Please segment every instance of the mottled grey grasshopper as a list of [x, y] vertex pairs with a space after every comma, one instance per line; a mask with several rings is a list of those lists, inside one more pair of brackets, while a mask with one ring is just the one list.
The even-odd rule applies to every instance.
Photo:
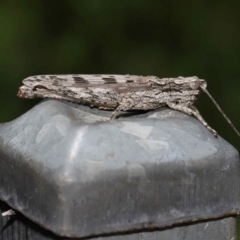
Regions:
[[240, 134], [206, 89], [207, 85], [206, 81], [197, 77], [159, 78], [155, 76], [118, 75], [77, 75], [42, 75], [29, 77], [23, 80], [24, 85], [19, 88], [18, 96], [24, 98], [49, 98], [69, 101], [95, 107], [106, 110], [113, 110], [111, 119], [115, 118], [119, 111], [152, 110], [165, 106], [194, 116], [212, 133], [217, 137], [217, 132], [208, 125], [199, 112], [193, 105], [201, 91], [205, 92], [210, 98], [228, 122], [240, 137]]

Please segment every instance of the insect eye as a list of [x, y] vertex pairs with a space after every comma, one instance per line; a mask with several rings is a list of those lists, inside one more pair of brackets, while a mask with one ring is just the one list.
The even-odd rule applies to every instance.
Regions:
[[44, 89], [48, 90], [48, 88], [44, 86], [40, 85], [36, 85], [35, 87], [34, 85], [33, 91], [37, 91], [37, 89]]
[[191, 83], [190, 84], [191, 89], [195, 90], [199, 88], [200, 84], [200, 81], [195, 81]]

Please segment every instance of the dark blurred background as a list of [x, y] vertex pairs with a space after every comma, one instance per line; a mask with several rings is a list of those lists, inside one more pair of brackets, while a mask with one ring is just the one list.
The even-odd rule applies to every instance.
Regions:
[[[197, 0], [193, 1], [183, 0], [178, 1], [158, 0], [124, 0], [118, 1], [106, 0], [102, 1], [98, 0], [77, 1], [73, 0], [47, 1], [36, 1], [26, 0], [22, 2], [1, 0], [0, 5], [0, 85], [1, 107], [0, 122], [10, 121], [22, 114], [39, 101], [18, 99], [16, 94], [23, 78], [31, 75], [44, 74], [57, 74], [78, 73], [84, 74], [101, 73], [122, 74], [155, 75], [161, 77], [196, 76], [206, 79], [208, 83], [208, 89], [236, 126], [240, 130], [239, 114], [240, 94], [240, 68], [239, 64], [240, 56], [240, 1], [221, 1]], [[226, 139], [239, 149], [240, 142], [237, 136], [208, 98], [202, 94], [196, 104], [202, 114], [210, 125], [214, 128]]]
[[[206, 79], [208, 83], [208, 89], [236, 126], [240, 129], [239, 119], [240, 89], [240, 69], [239, 65], [240, 55], [240, 26], [239, 1], [221, 1], [197, 0], [193, 1], [183, 0], [178, 1], [158, 0], [123, 0], [119, 1], [107, 0], [102, 1], [98, 0], [77, 1], [73, 0], [47, 1], [6, 1], [2, 0], [0, 4], [0, 81], [1, 107], [0, 122], [10, 121], [22, 114], [39, 101], [18, 99], [16, 94], [23, 78], [32, 75], [43, 74], [96, 73], [154, 75], [161, 77], [196, 76]], [[221, 135], [239, 149], [240, 142], [237, 136], [208, 98], [202, 94], [196, 104], [202, 114], [209, 124], [218, 131]]]
[[[193, 1], [183, 0], [178, 1], [140, 0], [123, 0], [119, 1], [107, 0], [102, 1], [98, 0], [77, 1], [73, 0], [47, 1], [33, 1], [27, 0], [23, 2], [2, 0], [0, 4], [0, 77], [1, 111], [0, 122], [10, 121], [22, 114], [39, 101], [18, 99], [16, 94], [23, 78], [32, 75], [42, 74], [95, 73], [154, 75], [161, 77], [197, 76], [207, 80], [209, 90], [226, 113], [240, 130], [239, 113], [240, 93], [240, 26], [239, 1], [221, 1], [197, 0]], [[225, 138], [237, 147], [240, 147], [240, 140], [208, 98], [202, 94], [196, 104], [207, 121], [214, 128]]]
[[[39, 101], [21, 99], [17, 98], [16, 94], [23, 78], [31, 75], [44, 74], [65, 74], [69, 73], [84, 74], [102, 73], [121, 74], [154, 75], [161, 77], [196, 76], [207, 80], [209, 91], [214, 97], [239, 130], [240, 128], [240, 115], [239, 111], [240, 99], [240, 65], [240, 16], [239, 12], [240, 1], [184, 0], [150, 0], [123, 0], [119, 1], [107, 0], [87, 0], [83, 1], [69, 0], [50, 1], [46, 0], [38, 1], [27, 0], [23, 1], [12, 1], [0, 0], [0, 94], [1, 98], [0, 105], [0, 122], [10, 121], [16, 118], [35, 105]], [[203, 93], [196, 104], [202, 114], [209, 124], [222, 136], [240, 150], [240, 142], [238, 137], [207, 97]]]

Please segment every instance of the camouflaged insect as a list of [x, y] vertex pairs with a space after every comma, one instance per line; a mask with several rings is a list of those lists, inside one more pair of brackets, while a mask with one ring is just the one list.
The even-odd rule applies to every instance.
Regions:
[[42, 75], [29, 77], [23, 80], [24, 85], [19, 88], [18, 96], [22, 98], [49, 98], [69, 101], [99, 108], [105, 110], [113, 110], [111, 119], [115, 118], [119, 111], [152, 110], [165, 106], [194, 116], [211, 132], [217, 137], [216, 131], [210, 127], [202, 117], [197, 109], [193, 105], [193, 104], [202, 90], [208, 95], [223, 115], [240, 137], [239, 133], [206, 89], [207, 85], [206, 81], [197, 77], [159, 78], [155, 76], [120, 75]]

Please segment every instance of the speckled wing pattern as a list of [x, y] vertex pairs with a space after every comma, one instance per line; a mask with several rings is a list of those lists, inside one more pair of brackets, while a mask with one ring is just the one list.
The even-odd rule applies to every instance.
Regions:
[[66, 86], [71, 86], [79, 84], [82, 86], [86, 86], [85, 84], [95, 85], [110, 84], [121, 84], [137, 82], [140, 83], [146, 83], [147, 79], [148, 78], [144, 76], [130, 75], [113, 75], [101, 74], [103, 75], [97, 74], [88, 75], [78, 74], [70, 74], [68, 75], [43, 75], [31, 76], [23, 80], [23, 82], [25, 81], [40, 82], [45, 81], [49, 82], [50, 80], [53, 84], [60, 85], [64, 83], [65, 83]]

